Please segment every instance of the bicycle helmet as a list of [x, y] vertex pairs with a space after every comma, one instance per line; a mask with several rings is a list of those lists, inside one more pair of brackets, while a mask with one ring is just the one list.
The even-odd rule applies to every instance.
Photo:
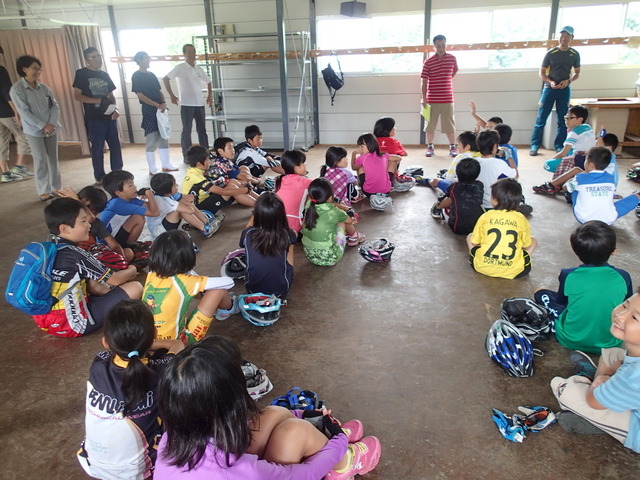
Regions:
[[228, 179], [220, 167], [212, 166], [204, 174], [205, 178], [215, 186], [223, 188], [227, 185]]
[[532, 299], [522, 297], [506, 298], [501, 305], [501, 318], [511, 323], [517, 328], [531, 341], [542, 340], [546, 340], [551, 328], [548, 312], [546, 308], [538, 304]]
[[380, 239], [372, 242], [366, 242], [361, 245], [358, 250], [361, 256], [366, 260], [375, 263], [389, 262], [392, 254], [395, 248], [395, 245], [386, 239]]
[[353, 203], [357, 203], [364, 199], [364, 194], [360, 186], [355, 184], [349, 184], [349, 198], [352, 204]]
[[246, 275], [246, 250], [242, 248], [231, 251], [227, 254], [222, 261], [221, 266], [221, 276], [227, 276], [236, 279], [243, 279]]
[[404, 176], [408, 176], [416, 178], [417, 177], [423, 177], [424, 175], [424, 170], [422, 166], [410, 166], [406, 168], [402, 174]]
[[393, 201], [387, 194], [376, 193], [371, 195], [369, 201], [370, 199], [370, 204], [372, 209], [379, 211], [385, 211], [388, 207], [392, 205]]
[[416, 180], [410, 176], [406, 175], [400, 175], [395, 178], [393, 185], [393, 190], [397, 192], [402, 192], [407, 191], [414, 187], [416, 183]]
[[264, 369], [260, 369], [254, 364], [248, 361], [244, 360], [242, 366], [242, 368], [245, 379], [247, 390], [253, 400], [258, 400], [272, 390], [273, 386], [268, 377]]
[[254, 325], [259, 326], [268, 326], [273, 324], [280, 319], [281, 306], [286, 303], [274, 295], [269, 295], [261, 293], [239, 295], [239, 304], [240, 312], [245, 319]]
[[501, 319], [494, 322], [489, 331], [486, 340], [486, 348], [489, 356], [511, 376], [518, 377], [532, 377], [534, 372], [533, 365], [533, 348], [531, 343], [513, 324]]
[[636, 166], [638, 167], [633, 167], [628, 170], [626, 175], [628, 180], [629, 179], [635, 182], [640, 182], [640, 166]]

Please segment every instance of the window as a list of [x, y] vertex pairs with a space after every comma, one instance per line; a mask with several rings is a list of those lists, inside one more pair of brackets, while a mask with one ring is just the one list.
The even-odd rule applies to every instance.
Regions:
[[[182, 46], [186, 43], [193, 43], [193, 36], [207, 35], [205, 24], [197, 26], [148, 29], [128, 29], [119, 31], [119, 39], [122, 56], [132, 56], [139, 51], [145, 51], [150, 55], [182, 55]], [[104, 49], [105, 67], [113, 79], [118, 78], [118, 65], [109, 61], [110, 57], [116, 56], [115, 48], [110, 30], [102, 30], [102, 38]], [[165, 76], [178, 62], [152, 61], [149, 69], [159, 78]], [[129, 82], [133, 73], [139, 69], [134, 62], [124, 63], [125, 77]], [[195, 42], [196, 49], [200, 54], [201, 44]]]

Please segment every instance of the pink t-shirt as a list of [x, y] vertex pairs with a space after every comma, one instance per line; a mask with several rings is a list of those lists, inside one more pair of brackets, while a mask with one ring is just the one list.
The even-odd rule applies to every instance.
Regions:
[[367, 153], [356, 158], [355, 165], [364, 167], [365, 181], [362, 187], [364, 191], [370, 194], [377, 193], [388, 193], [391, 189], [391, 183], [388, 170], [389, 154], [382, 154], [382, 156], [378, 156], [374, 153]]
[[303, 176], [295, 174], [289, 174], [282, 177], [280, 189], [276, 193], [281, 200], [283, 201], [289, 227], [297, 233], [299, 233], [302, 227], [302, 214], [307, 194], [307, 190], [312, 180]]

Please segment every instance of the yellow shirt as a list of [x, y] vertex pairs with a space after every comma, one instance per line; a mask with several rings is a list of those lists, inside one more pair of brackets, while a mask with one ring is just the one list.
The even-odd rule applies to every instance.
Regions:
[[495, 210], [489, 210], [479, 218], [471, 235], [471, 242], [480, 246], [474, 253], [473, 265], [476, 271], [488, 276], [513, 279], [525, 269], [523, 249], [530, 246], [532, 242], [530, 226], [526, 218], [519, 211]]
[[189, 167], [184, 178], [181, 189], [182, 195], [187, 195], [193, 192], [197, 197], [197, 204], [207, 199], [210, 193], [201, 187], [208, 182], [204, 176], [204, 171], [196, 167]]
[[148, 274], [142, 299], [152, 310], [158, 339], [180, 339], [187, 326], [187, 316], [191, 300], [199, 293], [204, 291], [209, 277], [183, 274], [163, 279], [152, 272]]

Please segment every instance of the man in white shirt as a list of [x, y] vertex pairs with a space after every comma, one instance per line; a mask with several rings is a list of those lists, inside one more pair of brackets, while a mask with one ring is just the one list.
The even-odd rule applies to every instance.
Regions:
[[[181, 145], [184, 159], [186, 159], [186, 153], [192, 145], [191, 134], [193, 121], [195, 118], [199, 144], [209, 149], [208, 137], [206, 132], [204, 102], [201, 91], [203, 82], [207, 85], [208, 95], [205, 103], [210, 106], [212, 102], [212, 91], [211, 80], [202, 68], [196, 64], [196, 51], [193, 44], [184, 44], [183, 53], [186, 61], [176, 66], [163, 78], [163, 82], [173, 104], [181, 106], [181, 116], [183, 128], [181, 135]], [[170, 82], [173, 78], [177, 80], [179, 97], [174, 94]]]

